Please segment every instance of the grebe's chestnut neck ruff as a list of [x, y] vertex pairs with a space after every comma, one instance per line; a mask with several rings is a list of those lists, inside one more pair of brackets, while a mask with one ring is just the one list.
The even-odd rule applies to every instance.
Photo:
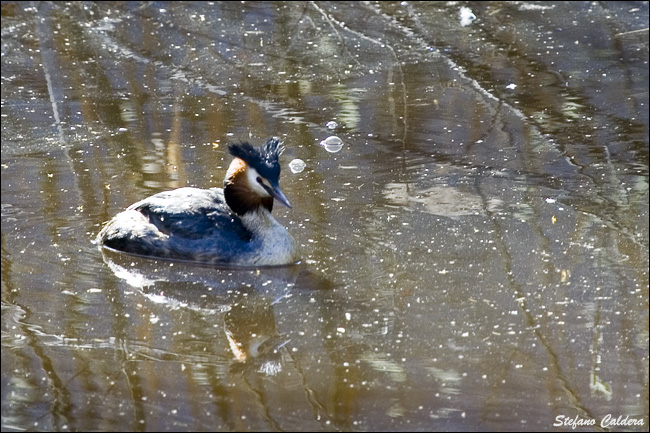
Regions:
[[248, 143], [233, 144], [229, 145], [229, 151], [235, 158], [231, 163], [224, 180], [224, 193], [227, 205], [236, 213], [241, 216], [252, 211], [257, 211], [260, 206], [271, 212], [274, 198], [291, 209], [291, 206], [279, 187], [279, 178], [281, 169], [279, 163], [279, 157], [285, 148], [276, 137], [266, 141], [266, 146], [254, 147]]
[[264, 145], [257, 147], [244, 143], [229, 145], [229, 153], [234, 156], [224, 180], [224, 189], [214, 188], [207, 189], [183, 188], [159, 193], [134, 204], [113, 218], [99, 233], [98, 240], [103, 246], [128, 253], [161, 258], [227, 265], [250, 266], [280, 265], [294, 263], [298, 260], [298, 251], [294, 239], [271, 215], [274, 199], [290, 208], [290, 203], [279, 188], [280, 165], [279, 157], [284, 148], [279, 139], [274, 137], [268, 139]]

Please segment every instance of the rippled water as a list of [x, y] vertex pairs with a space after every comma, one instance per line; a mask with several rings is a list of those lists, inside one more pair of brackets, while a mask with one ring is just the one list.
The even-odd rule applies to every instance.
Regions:
[[[594, 420], [600, 429], [648, 431], [648, 217], [648, 2], [501, 3], [409, 2], [2, 3], [2, 429], [7, 430], [573, 430], [570, 422]], [[104, 223], [129, 204], [157, 192], [182, 186], [219, 187], [229, 162], [225, 143], [242, 140], [260, 143], [273, 134], [285, 140], [281, 184], [294, 209], [275, 209], [275, 215], [301, 244], [302, 264], [284, 268], [239, 271], [149, 260], [102, 251], [92, 241]], [[320, 144], [333, 134], [340, 139], [336, 153]], [[461, 7], [470, 7], [475, 20], [461, 22]], [[289, 168], [293, 160], [303, 161], [302, 169]]]

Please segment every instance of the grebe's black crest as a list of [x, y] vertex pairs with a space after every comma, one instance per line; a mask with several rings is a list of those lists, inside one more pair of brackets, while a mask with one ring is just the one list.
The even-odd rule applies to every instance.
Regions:
[[230, 154], [245, 161], [248, 165], [252, 167], [260, 174], [266, 178], [273, 181], [278, 181], [280, 174], [279, 156], [284, 151], [284, 147], [278, 137], [272, 137], [267, 140], [265, 144], [258, 147], [253, 146], [249, 143], [245, 142], [230, 144], [228, 148]]

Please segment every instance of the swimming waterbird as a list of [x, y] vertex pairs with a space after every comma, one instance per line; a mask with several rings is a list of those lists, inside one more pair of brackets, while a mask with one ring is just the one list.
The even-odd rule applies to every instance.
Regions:
[[279, 157], [285, 148], [278, 137], [271, 137], [262, 145], [257, 147], [245, 142], [228, 145], [229, 153], [234, 157], [227, 171], [224, 181], [224, 188], [203, 189], [188, 187], [159, 193], [135, 203], [114, 217], [98, 234], [97, 239], [101, 245], [119, 251], [144, 256], [230, 266], [262, 266], [291, 264], [299, 260], [297, 244], [291, 235], [271, 214], [275, 200], [291, 209], [289, 202], [279, 187], [280, 166]]

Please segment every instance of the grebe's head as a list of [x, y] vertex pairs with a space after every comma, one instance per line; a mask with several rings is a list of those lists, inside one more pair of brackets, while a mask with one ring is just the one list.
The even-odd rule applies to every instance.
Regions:
[[229, 168], [224, 181], [227, 203], [237, 214], [244, 214], [256, 207], [263, 206], [271, 211], [274, 198], [287, 207], [292, 208], [279, 186], [279, 178], [281, 170], [278, 158], [285, 148], [278, 137], [270, 137], [263, 146], [256, 147], [246, 142], [230, 144], [228, 148], [230, 154], [235, 157]]

